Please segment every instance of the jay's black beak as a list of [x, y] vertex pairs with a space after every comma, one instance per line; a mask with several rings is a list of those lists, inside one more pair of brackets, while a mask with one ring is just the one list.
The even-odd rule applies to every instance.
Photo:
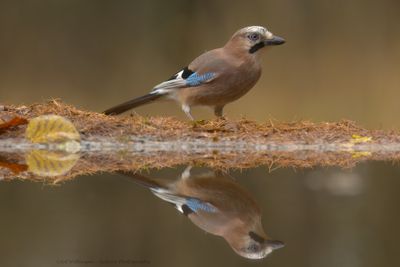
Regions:
[[272, 247], [273, 250], [279, 249], [285, 246], [285, 245], [282, 241], [276, 240], [266, 240], [267, 245], [271, 247]]
[[282, 37], [276, 36], [275, 35], [272, 39], [268, 39], [264, 41], [264, 45], [267, 46], [276, 45], [280, 45], [285, 43], [285, 41]]
[[259, 50], [260, 49], [267, 46], [281, 45], [281, 44], [285, 43], [285, 40], [281, 37], [277, 36], [273, 36], [273, 38], [262, 41], [259, 42], [254, 45], [249, 49], [249, 53], [252, 54]]

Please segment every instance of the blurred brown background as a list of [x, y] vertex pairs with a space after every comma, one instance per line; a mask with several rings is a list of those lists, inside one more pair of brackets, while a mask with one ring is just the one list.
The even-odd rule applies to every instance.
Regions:
[[[399, 113], [400, 83], [400, 1], [390, 0], [302, 0], [233, 0], [229, 1], [151, 0], [53, 0], [19, 1], [0, 1], [0, 103], [27, 104], [58, 98], [84, 109], [101, 111], [113, 105], [148, 92], [154, 85], [167, 78], [204, 51], [223, 45], [238, 28], [250, 25], [262, 25], [288, 40], [284, 46], [276, 47], [264, 55], [264, 73], [256, 87], [246, 96], [226, 108], [229, 117], [237, 118], [242, 115], [262, 122], [272, 117], [280, 120], [309, 119], [316, 121], [349, 118], [369, 128], [400, 129], [400, 120], [395, 116]], [[120, 259], [149, 260], [151, 264], [137, 264], [133, 266], [350, 266], [398, 266], [399, 215], [398, 210], [399, 167], [384, 163], [363, 164], [353, 170], [321, 169], [298, 171], [283, 168], [269, 174], [264, 167], [231, 174], [252, 192], [263, 210], [263, 222], [269, 235], [286, 242], [287, 246], [263, 261], [250, 261], [237, 257], [222, 239], [204, 233], [168, 205], [155, 198], [147, 189], [141, 188], [118, 175], [100, 174], [89, 177], [81, 177], [57, 187], [24, 181], [0, 183], [0, 266], [97, 266], [93, 264], [61, 264], [58, 260], [116, 260]], [[159, 103], [136, 109], [142, 115], [173, 115], [186, 120], [179, 107], [172, 103]], [[341, 181], [353, 181], [354, 191], [337, 191], [330, 189], [337, 175], [345, 177]], [[181, 170], [168, 169], [148, 174], [162, 177], [178, 177]], [[195, 109], [195, 118], [212, 118], [212, 112]]]
[[[337, 120], [346, 118], [358, 121], [361, 125], [372, 128], [400, 128], [400, 121], [396, 116], [400, 110], [398, 102], [400, 95], [400, 2], [393, 0], [336, 0], [284, 0], [274, 1], [258, 0], [212, 1], [176, 0], [172, 1], [96, 0], [38, 0], [34, 1], [0, 1], [0, 102], [16, 104], [27, 104], [52, 98], [61, 98], [66, 102], [85, 109], [101, 111], [113, 105], [148, 92], [156, 84], [167, 78], [204, 51], [222, 46], [237, 29], [249, 25], [263, 25], [276, 34], [285, 37], [287, 42], [284, 46], [276, 47], [264, 55], [264, 73], [256, 87], [246, 96], [226, 108], [227, 116], [236, 118], [242, 115], [262, 122], [272, 117], [281, 120], [304, 119], [319, 120]], [[167, 102], [136, 109], [138, 113], [145, 115], [173, 115], [185, 119], [178, 106]], [[195, 118], [212, 118], [211, 112], [195, 108]]]

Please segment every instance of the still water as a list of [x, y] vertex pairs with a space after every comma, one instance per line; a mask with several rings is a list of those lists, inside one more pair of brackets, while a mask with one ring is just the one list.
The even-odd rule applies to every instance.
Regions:
[[[95, 173], [91, 175], [79, 176], [56, 185], [38, 181], [6, 179], [0, 182], [0, 266], [246, 266], [399, 266], [398, 248], [400, 218], [399, 207], [400, 168], [396, 164], [381, 162], [364, 162], [351, 169], [341, 169], [336, 167], [304, 169], [281, 168], [270, 172], [266, 165], [250, 169], [221, 171], [195, 166], [190, 170], [185, 166], [161, 169], [151, 169], [137, 173]], [[269, 251], [262, 243], [276, 249], [262, 259], [247, 259]], [[180, 203], [183, 214], [168, 202]], [[156, 186], [177, 190], [171, 191], [155, 190]], [[182, 195], [191, 197], [189, 202]]]

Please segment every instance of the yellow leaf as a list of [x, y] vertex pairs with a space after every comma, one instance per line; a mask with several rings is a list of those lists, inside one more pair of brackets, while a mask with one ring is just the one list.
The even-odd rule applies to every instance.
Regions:
[[30, 120], [25, 133], [27, 139], [34, 143], [43, 143], [62, 142], [71, 140], [80, 141], [80, 136], [74, 125], [68, 120], [60, 116], [56, 115], [43, 115]]
[[372, 153], [367, 151], [360, 151], [358, 152], [352, 152], [352, 158], [368, 157], [372, 155]]
[[366, 136], [362, 136], [354, 134], [353, 133], [351, 142], [354, 143], [363, 143], [372, 141], [372, 137]]

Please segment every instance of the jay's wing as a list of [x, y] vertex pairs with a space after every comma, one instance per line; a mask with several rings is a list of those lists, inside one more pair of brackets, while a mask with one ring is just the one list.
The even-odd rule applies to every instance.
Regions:
[[195, 87], [199, 86], [206, 83], [213, 81], [219, 77], [221, 73], [222, 73], [228, 69], [232, 63], [228, 59], [224, 53], [222, 49], [215, 49], [204, 53], [195, 59], [186, 67], [181, 70], [175, 74], [169, 79], [155, 86], [151, 93], [152, 94], [165, 94], [169, 92], [180, 88]]
[[210, 72], [198, 73], [193, 71], [187, 67], [186, 67], [181, 70], [175, 74], [169, 79], [155, 86], [151, 92], [157, 94], [163, 94], [167, 93], [172, 90], [188, 87], [195, 87], [200, 85], [212, 81], [216, 77], [216, 73]]
[[152, 188], [151, 191], [158, 197], [166, 201], [175, 205], [178, 210], [182, 213], [186, 215], [200, 211], [212, 213], [219, 211], [215, 206], [208, 202], [193, 197], [179, 196], [171, 194], [169, 190], [158, 188]]

